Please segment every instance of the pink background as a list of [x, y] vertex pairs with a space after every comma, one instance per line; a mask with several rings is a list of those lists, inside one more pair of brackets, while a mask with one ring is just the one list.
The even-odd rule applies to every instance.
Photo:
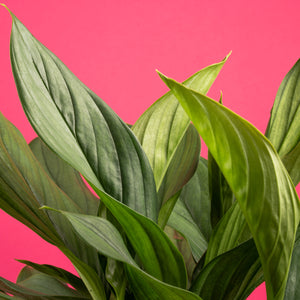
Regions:
[[[264, 133], [273, 101], [280, 83], [284, 76], [300, 56], [299, 21], [300, 1], [247, 1], [187, 0], [183, 1], [171, 0], [134, 1], [92, 0], [87, 1], [55, 0], [48, 1], [34, 0], [3, 0], [14, 13], [38, 39], [63, 60], [74, 73], [112, 107], [126, 122], [133, 123], [143, 111], [167, 90], [155, 71], [157, 69], [169, 76], [181, 81], [200, 69], [212, 63], [220, 61], [231, 49], [233, 52], [209, 95], [218, 99], [222, 89], [224, 104], [251, 122]], [[73, 270], [72, 266], [55, 247], [49, 245], [25, 227], [0, 210], [0, 275], [14, 281], [22, 266], [13, 260], [17, 258], [31, 260], [38, 263], [49, 263]], [[28, 142], [35, 136], [25, 117], [18, 99], [11, 71], [9, 57], [9, 39], [11, 19], [5, 8], [0, 8], [0, 109], [6, 117], [20, 129]], [[264, 284], [251, 295], [248, 299], [266, 299]]]

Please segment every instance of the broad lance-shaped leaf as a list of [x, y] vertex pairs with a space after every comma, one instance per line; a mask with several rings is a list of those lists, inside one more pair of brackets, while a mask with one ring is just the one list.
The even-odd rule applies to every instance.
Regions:
[[[157, 220], [157, 202], [156, 189], [152, 171], [146, 156], [138, 142], [128, 126], [119, 119], [113, 111], [75, 77], [58, 58], [38, 42], [14, 16], [11, 40], [11, 51], [13, 70], [22, 103], [29, 120], [43, 141], [62, 158], [83, 175], [123, 228], [146, 271], [152, 275], [168, 283], [182, 287], [186, 287], [186, 273], [184, 263], [181, 255], [164, 233], [150, 219]], [[116, 196], [118, 200], [124, 200], [125, 206], [110, 195]]]
[[83, 299], [91, 299], [90, 294], [83, 294], [76, 290], [70, 287], [62, 281], [46, 274], [40, 272], [27, 266], [21, 270], [21, 271], [17, 279], [17, 284], [21, 286], [29, 289], [34, 290], [48, 296], [60, 297], [64, 298], [64, 297]]
[[268, 298], [273, 299], [283, 299], [284, 291], [288, 274], [296, 231], [299, 221], [300, 204], [297, 194], [289, 176], [278, 155], [268, 140], [251, 124], [218, 103], [201, 94], [195, 92], [172, 80], [160, 75], [166, 84], [170, 87], [191, 119], [220, 168], [240, 205], [255, 241], [262, 264], [266, 283]]
[[21, 263], [25, 264], [25, 265], [34, 269], [39, 272], [50, 276], [60, 281], [68, 284], [72, 286], [75, 290], [80, 291], [81, 294], [85, 295], [89, 295], [88, 291], [87, 291], [86, 287], [81, 279], [75, 275], [63, 269], [50, 265], [42, 264], [38, 264], [25, 260], [17, 260]]
[[210, 300], [245, 300], [256, 287], [263, 282], [263, 275], [258, 253], [253, 241], [252, 239], [229, 251], [217, 257], [213, 260], [203, 269], [195, 280], [190, 290], [200, 295], [203, 299]]
[[[170, 91], [154, 103], [150, 108], [148, 108], [136, 122], [132, 128], [133, 131], [139, 140], [149, 160], [153, 171], [159, 197], [160, 205], [172, 196], [177, 193], [193, 174], [198, 158], [198, 154], [197, 137], [193, 143], [195, 146], [191, 149], [187, 146], [185, 141], [188, 129], [191, 127], [189, 118], [178, 102], [174, 95]], [[206, 94], [215, 80], [227, 59], [229, 55], [219, 63], [206, 67], [193, 75], [184, 82], [187, 86]], [[172, 170], [172, 162], [182, 161], [186, 160], [185, 164], [181, 165], [179, 170]]]
[[79, 81], [61, 61], [43, 45], [37, 41], [17, 18], [13, 15], [13, 23], [11, 35], [11, 58], [13, 73], [20, 98], [25, 112], [34, 129], [46, 144], [64, 160], [68, 162], [71, 160], [76, 164], [75, 169], [85, 176], [88, 181], [96, 181], [101, 184], [101, 189], [113, 197], [153, 220], [157, 220], [158, 213], [156, 189], [152, 171], [146, 156], [129, 127], [95, 94]]
[[131, 288], [137, 299], [147, 299], [151, 300], [158, 299], [167, 300], [172, 299], [177, 300], [201, 300], [198, 296], [186, 290], [169, 285], [158, 280], [140, 269], [130, 254], [119, 232], [110, 222], [103, 218], [79, 214], [76, 214], [60, 211], [71, 223], [78, 235], [101, 253], [109, 257], [122, 262], [126, 264], [129, 283]]
[[94, 215], [97, 215], [99, 207], [99, 199], [95, 196], [92, 193], [88, 188], [82, 179], [79, 173], [75, 170], [52, 151], [38, 138], [31, 141], [29, 145], [33, 153], [43, 168], [60, 189], [64, 191], [80, 208], [83, 213]]
[[94, 285], [89, 289], [96, 299], [104, 299], [104, 291], [99, 275], [101, 271], [99, 262], [97, 252], [86, 244], [78, 239], [70, 225], [66, 224], [64, 219], [60, 216], [49, 213], [49, 217], [45, 212], [38, 209], [43, 205], [47, 204], [58, 209], [64, 209], [75, 212], [84, 212], [66, 194], [59, 189], [42, 168], [19, 131], [0, 113], [0, 206], [4, 210], [15, 218], [22, 222], [37, 233], [47, 241], [57, 246], [70, 258], [83, 280], [87, 283], [86, 275], [89, 277], [89, 284]]
[[298, 60], [291, 70], [287, 73], [280, 86], [275, 99], [270, 118], [266, 132], [266, 137], [268, 137], [278, 152], [291, 176], [291, 177], [296, 187], [300, 180], [300, 101], [300, 60]]

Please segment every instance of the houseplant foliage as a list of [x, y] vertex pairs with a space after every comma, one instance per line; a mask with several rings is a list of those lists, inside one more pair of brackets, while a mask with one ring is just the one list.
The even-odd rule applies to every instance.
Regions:
[[[38, 136], [28, 146], [20, 132], [0, 113], [0, 207], [58, 248], [69, 258], [78, 272], [79, 277], [55, 266], [41, 265], [27, 261], [19, 261], [25, 265], [15, 284], [0, 277], [0, 299], [186, 299], [245, 299], [261, 282], [266, 281], [268, 299], [299, 299], [300, 290], [295, 281], [300, 277], [299, 200], [294, 187], [299, 183], [300, 149], [300, 62], [298, 61], [284, 79], [276, 97], [265, 137], [249, 123], [219, 103], [205, 96], [228, 58], [201, 70], [181, 84], [160, 74], [171, 90], [147, 109], [132, 127], [126, 124], [96, 95], [78, 80], [57, 57], [33, 37], [20, 21], [11, 13], [13, 21], [11, 36], [11, 62], [18, 93], [25, 112]], [[200, 135], [209, 149], [208, 160], [200, 156]], [[91, 192], [82, 178], [86, 180], [98, 196]]]

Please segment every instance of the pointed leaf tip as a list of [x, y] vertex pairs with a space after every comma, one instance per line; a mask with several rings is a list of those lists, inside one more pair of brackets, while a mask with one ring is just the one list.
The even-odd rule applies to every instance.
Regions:
[[14, 17], [14, 16], [10, 9], [5, 5], [7, 4], [1, 3], [0, 4], [0, 5], [4, 7], [10, 14], [13, 19]]

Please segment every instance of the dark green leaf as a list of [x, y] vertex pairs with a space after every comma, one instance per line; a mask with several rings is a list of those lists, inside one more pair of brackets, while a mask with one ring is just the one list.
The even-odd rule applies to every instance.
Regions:
[[20, 262], [27, 265], [41, 273], [48, 275], [61, 281], [71, 285], [72, 286], [77, 290], [84, 294], [88, 294], [86, 287], [80, 278], [69, 272], [65, 270], [51, 265], [39, 264], [34, 263], [26, 260], [17, 260]]
[[59, 59], [33, 37], [20, 21], [14, 15], [11, 37], [11, 58], [13, 73], [20, 98], [25, 112], [34, 129], [46, 144], [64, 160], [69, 163], [89, 181], [98, 183], [100, 189], [144, 215], [157, 221], [158, 213], [156, 190], [152, 171], [145, 154], [129, 127], [97, 96], [79, 81]]
[[198, 294], [205, 300], [245, 300], [253, 290], [263, 281], [261, 265], [259, 260], [259, 256], [254, 243], [252, 239], [251, 239], [238, 247], [217, 257], [208, 264], [199, 274], [191, 288], [192, 291]]
[[[104, 292], [101, 288], [102, 284], [96, 272], [100, 272], [100, 266], [97, 257], [97, 252], [92, 249], [87, 245], [76, 237], [71, 226], [65, 223], [65, 220], [60, 216], [49, 213], [50, 219], [45, 212], [40, 210], [40, 206], [47, 204], [58, 209], [65, 209], [76, 212], [81, 212], [80, 208], [64, 193], [59, 189], [42, 168], [34, 156], [29, 147], [20, 133], [13, 125], [0, 114], [0, 158], [1, 162], [0, 166], [0, 207], [35, 231], [48, 241], [59, 247], [69, 258], [74, 255], [67, 247], [73, 251], [77, 256], [94, 267], [93, 269], [77, 258], [72, 259], [82, 279], [86, 282], [85, 278], [86, 274], [90, 279], [95, 281], [93, 293], [99, 298], [103, 298]], [[53, 227], [52, 222], [55, 224]]]
[[[62, 62], [36, 40], [14, 16], [11, 43], [12, 63], [19, 92], [26, 113], [30, 121], [42, 139], [62, 158], [82, 174], [121, 225], [138, 255], [141, 259], [145, 270], [152, 275], [169, 283], [182, 287], [186, 287], [186, 272], [182, 257], [175, 247], [158, 227], [151, 220], [132, 210], [128, 206], [145, 215], [154, 220], [158, 218], [156, 189], [151, 168], [145, 154], [128, 126], [120, 120], [108, 106], [78, 80], [65, 66]], [[129, 206], [124, 205], [109, 195], [114, 195]]]
[[[87, 242], [101, 253], [106, 255], [114, 259], [126, 263], [129, 281], [133, 291], [138, 299], [183, 299], [187, 300], [198, 299], [197, 295], [191, 293], [185, 290], [167, 284], [160, 281], [141, 270], [134, 261], [127, 249], [121, 236], [115, 227], [106, 220], [99, 217], [97, 217], [79, 214], [74, 214], [66, 212], [61, 212], [71, 223], [79, 235]], [[145, 247], [143, 251], [148, 251]], [[149, 293], [149, 288], [153, 292]]]
[[296, 230], [299, 222], [300, 203], [292, 182], [277, 153], [269, 142], [255, 127], [215, 101], [191, 90], [176, 82], [160, 75], [176, 96], [190, 117], [220, 168], [240, 205], [255, 241], [261, 260], [265, 277], [268, 297], [272, 299], [283, 299], [285, 287], [290, 264]]
[[50, 296], [70, 297], [82, 299], [91, 299], [89, 295], [87, 294], [84, 295], [74, 289], [70, 288], [63, 282], [53, 277], [26, 266], [22, 270], [19, 275], [16, 283], [23, 287], [34, 290], [45, 295]]
[[286, 155], [282, 157], [282, 160], [295, 186], [300, 182], [300, 141], [295, 148], [290, 152]]
[[234, 201], [234, 197], [230, 188], [227, 182], [219, 168], [216, 162], [212, 156], [209, 151], [208, 155], [208, 159], [209, 181], [210, 196], [211, 202], [211, 223], [214, 228], [226, 212], [232, 205]]
[[210, 237], [212, 228], [210, 219], [211, 203], [209, 195], [208, 182], [208, 174], [207, 163], [206, 159], [200, 157], [199, 163], [196, 171], [194, 175], [188, 183], [184, 187], [181, 192], [180, 199], [184, 204], [186, 208], [191, 215], [193, 220], [197, 225], [203, 235], [206, 239], [207, 242]]
[[76, 204], [80, 208], [83, 213], [94, 215], [97, 215], [99, 207], [99, 199], [95, 196], [92, 193], [87, 187], [80, 175], [80, 174], [53, 152], [38, 138], [36, 138], [29, 144], [32, 151], [35, 156], [43, 168], [60, 189], [64, 191]]
[[300, 226], [298, 226], [294, 248], [292, 258], [290, 270], [288, 277], [287, 284], [285, 292], [285, 296], [284, 299], [287, 300], [296, 300], [300, 299], [300, 288], [299, 284], [300, 280]]

